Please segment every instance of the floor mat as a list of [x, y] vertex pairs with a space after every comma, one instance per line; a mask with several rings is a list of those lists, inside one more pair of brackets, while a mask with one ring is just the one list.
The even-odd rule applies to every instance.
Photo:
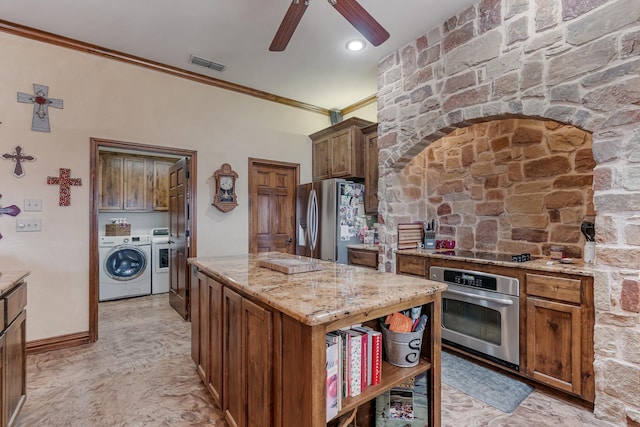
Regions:
[[512, 413], [519, 405], [533, 390], [531, 386], [448, 353], [442, 351], [442, 382], [459, 390], [506, 413]]

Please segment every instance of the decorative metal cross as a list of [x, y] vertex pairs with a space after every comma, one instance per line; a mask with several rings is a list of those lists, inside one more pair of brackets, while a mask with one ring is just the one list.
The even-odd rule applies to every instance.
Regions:
[[59, 200], [59, 206], [69, 206], [71, 197], [70, 192], [70, 186], [81, 186], [81, 178], [70, 178], [71, 170], [66, 168], [60, 168], [59, 170], [60, 172], [59, 177], [47, 177], [47, 184], [52, 184], [60, 186], [59, 193], [60, 191]]
[[23, 103], [32, 103], [34, 107], [32, 123], [32, 131], [50, 132], [50, 127], [48, 111], [48, 107], [63, 109], [63, 99], [58, 99], [48, 98], [48, 86], [33, 84], [34, 90], [34, 94], [32, 95], [20, 92], [17, 93], [17, 101]]
[[[12, 205], [3, 209], [0, 205], [0, 217], [4, 214], [15, 217], [22, 211], [16, 205]], [[2, 234], [0, 234], [0, 239], [2, 239]], [[1, 193], [0, 195], [0, 199], [2, 197]]]
[[12, 174], [18, 178], [22, 177], [25, 173], [22, 166], [22, 162], [26, 160], [29, 161], [33, 161], [37, 159], [33, 156], [29, 155], [22, 155], [23, 150], [21, 146], [17, 145], [14, 150], [15, 150], [13, 154], [7, 153], [3, 154], [2, 157], [7, 160], [11, 159], [15, 162], [15, 166]]

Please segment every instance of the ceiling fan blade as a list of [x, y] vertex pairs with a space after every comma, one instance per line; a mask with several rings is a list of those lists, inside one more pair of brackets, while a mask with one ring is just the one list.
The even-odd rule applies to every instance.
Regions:
[[355, 0], [328, 0], [331, 5], [346, 19], [374, 46], [378, 46], [389, 38], [389, 33]]
[[282, 51], [286, 48], [308, 5], [308, 1], [304, 0], [293, 0], [286, 13], [279, 27], [269, 48], [269, 51]]

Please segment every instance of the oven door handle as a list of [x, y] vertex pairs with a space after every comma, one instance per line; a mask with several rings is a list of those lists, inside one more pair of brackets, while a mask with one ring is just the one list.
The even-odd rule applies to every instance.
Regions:
[[513, 305], [513, 301], [506, 299], [502, 299], [483, 296], [478, 296], [480, 295], [468, 293], [455, 290], [448, 289], [444, 292], [446, 292], [463, 296], [476, 299], [480, 299], [505, 305]]

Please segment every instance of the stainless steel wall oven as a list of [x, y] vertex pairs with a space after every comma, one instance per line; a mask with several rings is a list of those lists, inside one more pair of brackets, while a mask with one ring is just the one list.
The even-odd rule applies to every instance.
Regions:
[[430, 280], [448, 283], [448, 290], [442, 293], [442, 339], [443, 343], [503, 365], [515, 370], [519, 370], [519, 279], [476, 271], [432, 266], [429, 272]]

